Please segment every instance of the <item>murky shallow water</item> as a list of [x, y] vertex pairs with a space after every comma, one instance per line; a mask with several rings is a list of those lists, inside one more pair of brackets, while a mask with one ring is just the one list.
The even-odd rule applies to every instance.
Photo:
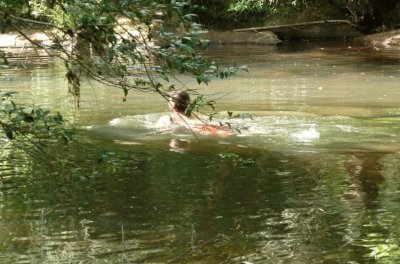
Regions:
[[[242, 133], [237, 136], [225, 138], [200, 137], [198, 142], [189, 134], [162, 134], [151, 129], [151, 124], [166, 111], [165, 101], [152, 94], [133, 94], [122, 104], [122, 92], [86, 82], [80, 110], [73, 109], [73, 100], [66, 96], [67, 91], [62, 67], [52, 60], [33, 61], [34, 67], [26, 60], [17, 60], [18, 69], [1, 69], [0, 88], [21, 91], [14, 99], [46, 105], [53, 110], [62, 110], [73, 121], [88, 128], [79, 131], [79, 140], [67, 146], [49, 146], [49, 152], [67, 159], [74, 164], [44, 163], [2, 143], [0, 171], [0, 263], [65, 263], [267, 263], [393, 263], [400, 259], [399, 243], [400, 227], [398, 223], [400, 161], [398, 128], [400, 109], [400, 91], [398, 85], [400, 74], [400, 50], [379, 50], [351, 47], [351, 43], [322, 43], [274, 47], [234, 46], [214, 47], [209, 55], [249, 65], [251, 73], [243, 73], [226, 81], [215, 81], [203, 90], [209, 99], [218, 99], [217, 110], [251, 114], [253, 119], [234, 119]], [[110, 127], [109, 122], [117, 118], [123, 121]], [[186, 86], [194, 86], [189, 80], [184, 79]]]

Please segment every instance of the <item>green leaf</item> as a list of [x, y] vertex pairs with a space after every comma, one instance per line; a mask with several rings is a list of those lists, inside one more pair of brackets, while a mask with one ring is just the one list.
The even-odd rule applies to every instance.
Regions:
[[187, 14], [183, 16], [184, 19], [191, 20], [196, 17], [198, 16], [195, 14]]
[[62, 115], [59, 113], [58, 113], [53, 117], [53, 121], [57, 124], [62, 124], [64, 121]]
[[182, 39], [182, 43], [187, 45], [191, 45], [193, 42], [193, 38], [189, 37], [183, 37]]
[[198, 83], [199, 84], [203, 83], [207, 85], [209, 82], [210, 81], [209, 78], [203, 75], [200, 76], [199, 75], [196, 79]]
[[204, 48], [208, 48], [211, 42], [209, 41], [211, 40], [202, 40], [198, 41], [200, 42], [200, 47]]
[[219, 157], [223, 159], [235, 159], [239, 158], [239, 155], [238, 155], [234, 153], [222, 152], [224, 153], [219, 153]]
[[24, 122], [30, 123], [34, 122], [34, 119], [32, 115], [26, 114], [23, 118]]
[[6, 98], [12, 97], [12, 95], [17, 93], [19, 92], [12, 91], [8, 91], [10, 92], [6, 92], [0, 93], [0, 96]]
[[14, 138], [14, 134], [12, 128], [9, 126], [5, 126], [4, 129], [6, 135], [8, 139], [13, 140]]
[[8, 65], [8, 61], [6, 55], [3, 51], [0, 51], [0, 59], [3, 60], [3, 64]]
[[112, 49], [108, 49], [107, 52], [107, 58], [110, 63], [114, 58], [115, 53], [114, 52]]
[[249, 67], [244, 65], [242, 66], [241, 66], [237, 69], [244, 71], [249, 72]]

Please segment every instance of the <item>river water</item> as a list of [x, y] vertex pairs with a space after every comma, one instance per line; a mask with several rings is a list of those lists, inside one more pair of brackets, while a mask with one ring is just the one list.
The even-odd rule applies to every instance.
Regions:
[[193, 80], [182, 76], [181, 86], [200, 89], [207, 99], [217, 100], [216, 112], [232, 111], [240, 116], [228, 121], [241, 132], [231, 137], [195, 137], [189, 133], [162, 133], [154, 129], [154, 122], [167, 112], [166, 102], [155, 94], [132, 93], [124, 103], [122, 91], [88, 81], [84, 82], [80, 109], [74, 108], [74, 100], [67, 95], [67, 87], [62, 64], [51, 58], [18, 56], [10, 60], [11, 67], [0, 70], [1, 90], [18, 91], [13, 100], [38, 105], [63, 113], [69, 120], [80, 128], [74, 141], [67, 145], [48, 145], [46, 150], [68, 163], [49, 161], [34, 157], [4, 141], [0, 158], [0, 263], [394, 263], [400, 260], [399, 236], [400, 166], [400, 139], [398, 133], [400, 118], [400, 49], [363, 48], [351, 42], [285, 44], [277, 47], [240, 45], [213, 47], [206, 54], [212, 58], [248, 65], [250, 70], [227, 80], [214, 80], [208, 86], [198, 87]]

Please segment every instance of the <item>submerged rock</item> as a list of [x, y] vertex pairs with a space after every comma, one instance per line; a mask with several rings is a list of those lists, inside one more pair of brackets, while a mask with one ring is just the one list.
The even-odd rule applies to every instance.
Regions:
[[383, 32], [370, 35], [366, 36], [361, 39], [366, 45], [380, 46], [385, 47], [400, 46], [400, 30], [393, 30], [391, 31]]

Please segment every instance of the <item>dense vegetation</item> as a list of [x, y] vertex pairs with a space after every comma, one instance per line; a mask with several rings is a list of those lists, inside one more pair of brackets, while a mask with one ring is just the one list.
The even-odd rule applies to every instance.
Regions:
[[253, 25], [272, 24], [292, 22], [303, 22], [312, 20], [335, 19], [347, 19], [358, 27], [363, 33], [369, 33], [379, 30], [396, 28], [400, 26], [400, 3], [395, 0], [330, 0], [326, 1], [312, 0], [297, 0], [293, 1], [285, 0], [214, 0], [210, 6], [209, 1], [203, 0], [191, 0], [191, 11], [200, 15], [198, 18], [200, 23], [210, 26], [225, 27], [237, 27], [247, 25]]

